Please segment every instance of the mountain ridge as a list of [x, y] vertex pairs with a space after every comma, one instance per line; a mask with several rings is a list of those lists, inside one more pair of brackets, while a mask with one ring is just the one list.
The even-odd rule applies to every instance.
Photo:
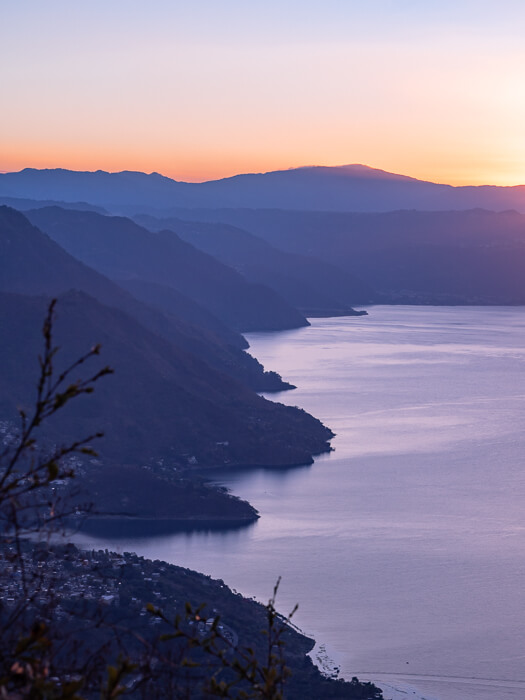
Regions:
[[383, 303], [510, 305], [525, 304], [525, 215], [513, 210], [498, 212], [477, 208], [472, 210], [431, 212], [408, 210], [375, 213], [309, 212], [264, 209], [176, 210], [175, 214], [182, 218], [218, 222], [240, 227], [289, 252], [296, 253], [308, 250], [309, 255], [337, 266], [351, 274], [357, 274], [383, 296]]
[[69, 254], [58, 244], [32, 224], [18, 211], [0, 206], [0, 291], [30, 295], [56, 296], [72, 289], [82, 290], [103, 304], [121, 310], [151, 331], [191, 353], [196, 354], [209, 365], [258, 390], [271, 390], [287, 388], [271, 373], [263, 373], [263, 368], [255, 359], [242, 351], [247, 345], [245, 339], [241, 336], [219, 334], [213, 327], [199, 328], [140, 301], [114, 282]]
[[158, 173], [89, 171], [26, 168], [17, 172], [0, 174], [0, 196], [67, 201], [85, 201], [117, 213], [152, 213], [172, 207], [219, 208], [223, 207], [282, 208], [290, 210], [381, 212], [401, 209], [436, 210], [476, 208], [480, 206], [497, 211], [514, 208], [525, 213], [525, 185], [450, 185], [422, 180], [359, 164], [339, 166], [307, 166], [285, 170], [240, 174], [225, 178], [197, 183], [178, 181]]
[[305, 326], [309, 325], [304, 317], [273, 290], [259, 283], [251, 284], [235, 270], [175, 235], [163, 240], [159, 234], [151, 232], [126, 217], [101, 215], [95, 212], [87, 212], [50, 207], [27, 211], [25, 216], [72, 255], [116, 282], [137, 279], [174, 288], [209, 311], [223, 323], [236, 331], [275, 330]]

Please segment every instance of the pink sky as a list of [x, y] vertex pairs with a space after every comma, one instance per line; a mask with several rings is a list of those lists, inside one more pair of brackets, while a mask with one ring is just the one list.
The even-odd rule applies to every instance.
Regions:
[[525, 59], [525, 6], [518, 1], [421, 3], [407, 0], [301, 2], [253, 2], [197, 0], [193, 3], [124, 1], [79, 3], [29, 0], [4, 6], [0, 26], [0, 87], [3, 98], [0, 114], [0, 170], [9, 171], [26, 167], [157, 171], [177, 179], [194, 181], [307, 165], [337, 165], [356, 162], [420, 178], [455, 184], [477, 183], [525, 184], [525, 82], [522, 76]]

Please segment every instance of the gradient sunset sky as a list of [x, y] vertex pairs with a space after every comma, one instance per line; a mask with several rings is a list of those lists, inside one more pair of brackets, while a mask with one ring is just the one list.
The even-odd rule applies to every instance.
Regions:
[[525, 2], [521, 0], [416, 0], [264, 0], [103, 0], [0, 0], [0, 171], [14, 171], [25, 167], [155, 171], [180, 180], [200, 181], [246, 172], [258, 172], [299, 166], [360, 163], [424, 179], [455, 184], [525, 184]]

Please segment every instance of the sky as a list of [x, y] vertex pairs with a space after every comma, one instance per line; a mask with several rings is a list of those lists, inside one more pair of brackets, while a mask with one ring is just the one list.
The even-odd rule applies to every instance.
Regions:
[[279, 0], [90, 0], [86, 3], [69, 0], [0, 0], [0, 171], [13, 171], [28, 167], [91, 170], [159, 172], [178, 180], [203, 181], [246, 172], [262, 172], [309, 165], [337, 165], [358, 163], [427, 180], [457, 184], [525, 184], [525, 40], [525, 2], [521, 0]]

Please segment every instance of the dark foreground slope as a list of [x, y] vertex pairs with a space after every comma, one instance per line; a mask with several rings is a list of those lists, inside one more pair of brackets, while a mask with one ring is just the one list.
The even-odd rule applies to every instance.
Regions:
[[[268, 401], [212, 368], [197, 358], [147, 330], [124, 313], [101, 304], [82, 292], [71, 292], [59, 298], [56, 326], [56, 342], [63, 350], [60, 360], [62, 366], [82, 355], [96, 342], [103, 345], [103, 361], [116, 369], [115, 375], [107, 379], [89, 400], [81, 399], [50, 433], [61, 440], [103, 429], [106, 435], [100, 446], [101, 453], [109, 459], [123, 463], [139, 464], [165, 458], [171, 465], [181, 467], [196, 463], [203, 466], [232, 465], [257, 465], [280, 466], [311, 463], [313, 454], [327, 450], [331, 432], [318, 421], [301, 410]], [[34, 391], [33, 369], [39, 349], [39, 330], [46, 306], [45, 299], [1, 294], [0, 313], [3, 341], [0, 351], [0, 409], [6, 417], [14, 417], [17, 403], [30, 406]]]
[[[54, 655], [55, 672], [61, 676], [62, 666], [70, 673], [78, 669], [86, 679], [82, 697], [99, 697], [98, 669], [105, 676], [107, 664], [117, 665], [118, 657], [139, 662], [123, 680], [129, 682], [127, 698], [196, 698], [211, 697], [204, 690], [206, 678], [215, 673], [218, 680], [232, 680], [232, 672], [222, 668], [213, 655], [202, 653], [202, 643], [211, 631], [205, 620], [219, 618], [219, 633], [225, 641], [217, 641], [216, 648], [228, 649], [226, 665], [248, 648], [252, 648], [260, 667], [267, 665], [268, 639], [262, 632], [268, 629], [266, 607], [231, 591], [223, 582], [184, 568], [157, 561], [151, 561], [130, 553], [118, 554], [106, 551], [82, 551], [71, 545], [49, 547], [43, 544], [26, 546], [17, 554], [14, 547], [0, 541], [0, 591], [9, 601], [7, 609], [0, 608], [0, 621], [18, 605], [26, 604], [27, 610], [18, 624], [21, 637], [25, 631], [23, 623], [32, 619], [44, 620], [48, 626], [48, 640], [59, 648], [66, 646], [67, 656]], [[370, 683], [359, 683], [356, 678], [350, 683], [324, 678], [307, 655], [314, 645], [313, 641], [288, 625], [282, 628], [283, 662], [291, 673], [284, 685], [284, 700], [317, 700], [333, 698], [352, 700], [382, 700], [381, 691]], [[32, 601], [20, 600], [22, 591], [13, 576], [16, 559], [23, 560], [26, 577], [31, 581], [53, 581], [53, 593], [45, 586]], [[171, 622], [177, 614], [184, 620], [180, 627], [197, 642], [191, 647], [181, 638], [161, 639], [162, 635], [173, 633], [173, 626], [146, 611], [148, 604], [160, 609]], [[200, 613], [185, 620], [185, 603]], [[184, 656], [196, 665], [183, 667], [179, 662]], [[279, 630], [283, 623], [278, 617], [273, 630]], [[95, 652], [105, 650], [102, 659]]]
[[188, 222], [174, 217], [162, 219], [140, 214], [136, 220], [150, 230], [163, 231], [160, 235], [166, 238], [169, 234], [165, 229], [173, 231], [181, 238], [239, 271], [250, 281], [270, 286], [291, 304], [308, 316], [329, 315], [357, 315], [351, 304], [370, 304], [377, 300], [377, 296], [371, 287], [360, 280], [356, 275], [352, 275], [329, 263], [303, 254], [286, 252], [270, 244], [259, 237], [237, 227], [219, 223]]
[[181, 217], [198, 220], [220, 221], [244, 228], [286, 251], [297, 252], [307, 250], [310, 256], [326, 261], [348, 272], [357, 274], [381, 293], [384, 302], [452, 304], [525, 304], [525, 216], [513, 210], [497, 213], [481, 209], [449, 212], [401, 211], [377, 214], [313, 212], [231, 209], [227, 210], [191, 210], [177, 211]]
[[44, 231], [72, 255], [112, 279], [120, 281], [139, 281], [161, 285], [175, 290], [192, 299], [226, 324], [237, 331], [276, 330], [308, 325], [306, 319], [272, 290], [261, 284], [250, 284], [236, 271], [173, 235], [168, 239], [148, 231], [129, 219], [105, 216], [92, 212], [82, 212], [52, 207], [26, 212], [30, 221]]
[[[281, 390], [289, 387], [273, 372], [265, 372], [260, 364], [242, 349], [248, 345], [241, 335], [226, 327], [207, 311], [174, 290], [161, 290], [160, 296], [170, 302], [165, 310], [160, 303], [156, 307], [139, 301], [115, 283], [76, 259], [34, 226], [21, 213], [6, 207], [0, 207], [0, 291], [55, 296], [73, 288], [84, 291], [104, 304], [122, 310], [150, 330], [204, 361], [212, 367], [239, 380], [255, 390]], [[148, 294], [156, 294], [155, 284], [145, 290], [135, 290], [141, 282], [135, 280], [130, 287], [131, 291], [153, 304], [156, 297], [149, 298]]]

